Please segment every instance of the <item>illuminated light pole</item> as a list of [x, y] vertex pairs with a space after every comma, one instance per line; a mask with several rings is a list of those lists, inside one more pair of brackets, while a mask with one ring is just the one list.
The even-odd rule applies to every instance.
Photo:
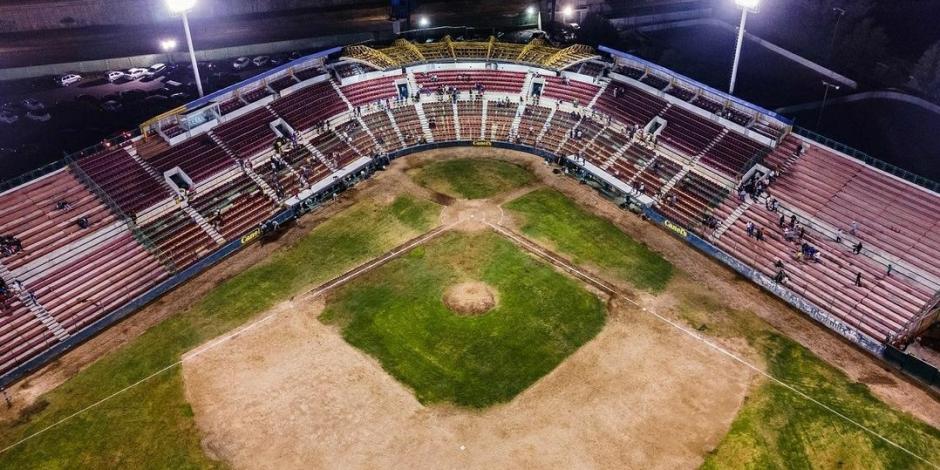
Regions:
[[160, 45], [162, 50], [166, 53], [168, 62], [172, 63], [174, 62], [171, 53], [176, 49], [177, 45], [177, 40], [171, 38], [160, 40]]
[[427, 16], [420, 16], [418, 20], [418, 24], [419, 28], [426, 28], [430, 26], [430, 22]]
[[745, 30], [746, 19], [749, 12], [756, 13], [759, 6], [760, 0], [735, 0], [735, 2], [742, 10], [741, 20], [738, 33], [736, 46], [730, 81], [729, 94], [734, 94], [736, 79]]
[[196, 5], [196, 0], [166, 0], [167, 6], [171, 12], [181, 14], [183, 21], [185, 33], [189, 50], [193, 70], [198, 92], [200, 97], [204, 96], [203, 88], [200, 77], [188, 20], [188, 12]]

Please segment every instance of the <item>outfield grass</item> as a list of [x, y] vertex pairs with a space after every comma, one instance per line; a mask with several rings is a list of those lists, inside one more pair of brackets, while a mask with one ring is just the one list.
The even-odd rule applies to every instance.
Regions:
[[475, 158], [471, 159], [457, 159], [432, 162], [413, 171], [413, 177], [417, 183], [439, 193], [456, 198], [469, 199], [484, 199], [531, 183], [534, 179], [534, 174], [524, 167], [507, 161], [485, 158]]
[[[928, 468], [922, 462], [781, 385], [767, 379], [760, 379], [734, 420], [730, 430], [716, 450], [708, 455], [704, 465], [705, 469], [744, 468], [762, 469], [773, 468], [876, 468], [895, 469]], [[717, 337], [744, 338], [760, 355], [768, 373], [804, 393], [910, 450], [937, 463], [940, 455], [940, 432], [911, 416], [893, 409], [872, 394], [867, 386], [852, 381], [842, 372], [826, 363], [795, 341], [781, 335], [751, 313], [729, 309], [713, 293], [681, 294], [680, 316], [701, 331]]]
[[576, 264], [591, 264], [609, 271], [614, 275], [642, 289], [654, 292], [662, 291], [672, 277], [673, 267], [669, 262], [643, 244], [634, 240], [609, 221], [587, 211], [559, 192], [549, 189], [541, 189], [529, 193], [503, 206], [522, 219], [522, 230], [527, 236], [550, 244], [558, 251], [571, 257]]
[[[257, 314], [311, 285], [327, 280], [431, 228], [440, 209], [432, 203], [402, 196], [386, 207], [370, 201], [359, 203], [324, 222], [294, 245], [278, 252], [262, 264], [247, 270], [224, 282], [194, 303], [193, 307], [160, 323], [125, 347], [103, 358], [58, 388], [42, 397], [31, 415], [22, 417], [19, 424], [4, 423], [0, 429], [0, 449], [53, 423], [177, 361], [185, 351], [235, 328]], [[173, 368], [81, 415], [1, 455], [0, 468], [204, 468], [218, 466], [204, 456], [190, 406], [185, 400], [180, 369]]]
[[[509, 400], [554, 368], [565, 358], [600, 331], [605, 321], [604, 303], [575, 281], [523, 252], [506, 239], [490, 231], [474, 235], [449, 233], [333, 292], [320, 319], [326, 323], [340, 325], [346, 341], [378, 359], [389, 373], [411, 388], [422, 403], [450, 402], [462, 406], [480, 408]], [[446, 287], [469, 280], [485, 282], [497, 290], [500, 304], [481, 316], [457, 316], [444, 305], [442, 297]]]

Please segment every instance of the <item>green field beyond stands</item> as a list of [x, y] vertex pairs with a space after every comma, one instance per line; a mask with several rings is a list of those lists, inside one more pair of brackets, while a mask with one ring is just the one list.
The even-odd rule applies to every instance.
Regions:
[[[327, 323], [341, 325], [345, 340], [377, 358], [388, 372], [413, 389], [421, 403], [451, 402], [463, 406], [480, 408], [509, 400], [554, 368], [566, 357], [597, 334], [605, 322], [605, 304], [577, 282], [522, 251], [506, 239], [491, 231], [473, 235], [449, 233], [360, 278], [331, 295], [321, 319]], [[443, 301], [444, 292], [449, 286], [468, 281], [482, 281], [497, 291], [499, 300], [493, 309], [478, 316], [457, 315]]]
[[463, 158], [431, 162], [410, 172], [417, 183], [437, 192], [454, 198], [469, 199], [484, 199], [531, 183], [535, 178], [534, 174], [527, 169], [514, 163], [488, 158], [479, 158], [473, 159]]

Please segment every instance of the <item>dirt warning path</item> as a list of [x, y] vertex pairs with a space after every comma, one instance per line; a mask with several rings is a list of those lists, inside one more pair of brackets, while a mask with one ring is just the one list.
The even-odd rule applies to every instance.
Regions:
[[187, 393], [209, 453], [238, 468], [433, 468], [498, 467], [691, 468], [699, 465], [704, 455], [722, 439], [745, 396], [750, 379], [748, 373], [688, 338], [677, 335], [628, 307], [617, 305], [600, 334], [510, 403], [479, 411], [437, 406], [425, 407], [416, 401], [411, 391], [388, 375], [377, 361], [346, 343], [338, 332], [315, 319], [323, 305], [319, 301], [308, 305], [284, 303], [277, 308], [281, 314], [263, 328], [254, 329], [183, 364]]

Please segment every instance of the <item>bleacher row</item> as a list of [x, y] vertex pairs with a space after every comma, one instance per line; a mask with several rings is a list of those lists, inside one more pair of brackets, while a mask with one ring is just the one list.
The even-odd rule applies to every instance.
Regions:
[[[411, 78], [398, 74], [346, 84], [312, 74], [259, 88], [220, 103], [221, 125], [171, 147], [159, 140], [109, 148], [78, 159], [67, 167], [0, 195], [0, 234], [22, 239], [24, 250], [0, 260], [7, 282], [18, 279], [39, 303], [13, 299], [0, 317], [0, 376], [116, 309], [275, 214], [285, 199], [359, 158], [408, 148], [425, 139], [439, 142], [480, 139], [514, 142], [563, 155], [580, 155], [607, 173], [657, 200], [660, 212], [706, 238], [715, 229], [709, 218], [732, 225], [715, 243], [771, 276], [773, 259], [784, 258], [793, 248], [773, 230], [775, 216], [756, 203], [735, 220], [728, 219], [741, 202], [731, 195], [738, 176], [758, 155], [782, 174], [769, 191], [787, 207], [822, 226], [845, 228], [858, 221], [861, 240], [879, 254], [931, 276], [940, 277], [937, 256], [940, 252], [940, 198], [815, 145], [804, 156], [794, 158], [797, 137], [789, 137], [773, 151], [744, 136], [624, 82], [595, 83], [544, 76], [541, 97], [522, 96], [526, 73], [475, 69], [412, 74], [414, 81], [433, 91], [443, 85], [461, 90], [456, 101], [434, 96], [400, 100], [398, 86]], [[809, 230], [808, 239], [826, 252], [823, 264], [799, 264], [789, 274], [794, 290], [877, 340], [900, 331], [932, 293], [925, 284], [905, 276], [881, 277], [874, 257], [851, 255], [848, 247], [830, 241], [822, 228]], [[284, 167], [269, 162], [276, 135], [271, 123], [281, 120], [300, 134], [301, 144], [283, 157]], [[642, 128], [657, 116], [667, 121], [656, 148], [630, 138], [633, 126]], [[194, 185], [183, 202], [162, 175], [179, 167]], [[768, 237], [761, 243], [741, 233], [748, 220], [767, 227]], [[851, 274], [861, 271], [869, 281], [863, 289], [845, 285]], [[295, 90], [262, 106], [257, 100], [288, 87]], [[479, 83], [488, 91], [482, 99], [467, 92]], [[258, 107], [229, 120], [225, 116], [246, 106]], [[421, 114], [428, 120], [428, 133], [422, 127]], [[304, 79], [317, 83], [297, 87]]]

